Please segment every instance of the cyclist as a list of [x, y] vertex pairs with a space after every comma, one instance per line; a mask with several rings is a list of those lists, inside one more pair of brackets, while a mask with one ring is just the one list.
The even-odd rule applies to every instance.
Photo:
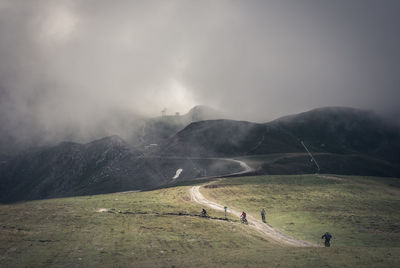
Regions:
[[332, 235], [328, 232], [326, 232], [321, 238], [321, 239], [325, 239], [325, 247], [330, 247], [330, 240], [332, 237]]

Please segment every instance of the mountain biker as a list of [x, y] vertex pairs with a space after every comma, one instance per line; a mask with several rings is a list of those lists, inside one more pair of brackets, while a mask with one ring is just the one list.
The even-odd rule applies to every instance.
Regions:
[[325, 247], [330, 247], [330, 240], [332, 237], [332, 235], [328, 232], [326, 232], [321, 238], [321, 239], [325, 239]]
[[205, 209], [203, 207], [201, 215], [202, 217], [206, 217], [207, 215], [207, 213]]
[[243, 211], [240, 217], [242, 223], [246, 223], [247, 221], [246, 216], [247, 216], [245, 212]]
[[265, 218], [266, 212], [264, 208], [261, 210], [261, 214], [262, 220], [265, 224], [266, 221]]

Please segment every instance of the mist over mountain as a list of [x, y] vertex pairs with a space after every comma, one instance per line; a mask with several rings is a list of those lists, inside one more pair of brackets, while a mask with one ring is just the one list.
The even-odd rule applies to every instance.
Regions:
[[117, 135], [121, 137], [132, 146], [142, 148], [147, 145], [160, 143], [164, 139], [168, 138], [192, 122], [203, 120], [221, 118], [224, 116], [222, 112], [210, 107], [202, 105], [198, 105], [191, 108], [187, 113], [183, 114], [176, 112], [172, 114], [166, 110], [164, 115], [157, 117], [146, 117], [130, 112], [115, 111], [107, 115], [107, 120], [103, 120], [90, 122], [81, 127], [71, 126], [66, 128], [61, 127], [55, 133], [53, 129], [49, 129], [40, 125], [36, 125], [32, 122], [28, 124], [15, 125], [11, 130], [4, 125], [0, 130], [0, 160], [9, 158], [29, 148], [40, 146], [53, 146], [63, 141], [71, 141], [81, 143], [86, 143], [96, 139], [112, 135]]
[[[36, 199], [147, 189], [178, 181], [189, 180], [206, 176], [215, 176], [238, 172], [244, 169], [239, 163], [225, 158], [239, 157], [245, 161], [254, 162], [253, 158], [259, 159], [253, 168], [255, 174], [296, 174], [320, 172], [325, 173], [386, 176], [400, 176], [399, 154], [400, 150], [400, 131], [398, 126], [394, 125], [372, 112], [352, 108], [338, 107], [319, 108], [303, 113], [283, 117], [267, 123], [257, 123], [224, 119], [203, 120], [222, 116], [213, 110], [203, 106], [193, 107], [186, 115], [164, 115], [160, 117], [144, 120], [141, 129], [134, 129], [129, 133], [130, 141], [117, 136], [110, 136], [87, 143], [63, 142], [56, 145], [41, 146], [22, 151], [16, 156], [3, 159], [0, 164], [0, 201], [7, 202], [19, 200]], [[310, 158], [302, 142], [314, 156], [319, 165], [318, 171]]]
[[0, 0], [0, 267], [301, 267], [400, 267], [400, 0], [4, 0]]
[[223, 118], [223, 113], [213, 108], [202, 105], [198, 105], [189, 110], [186, 114], [182, 115], [178, 114], [170, 115], [165, 114], [159, 117], [147, 119], [140, 123], [138, 127], [130, 134], [128, 139], [132, 145], [141, 147], [145, 146], [158, 144], [171, 137], [191, 123], [206, 120]]
[[142, 128], [143, 122], [158, 115], [166, 108], [167, 114], [184, 113], [198, 103], [224, 110], [230, 119], [258, 122], [265, 122], [281, 116], [320, 107], [336, 105], [370, 109], [397, 119], [400, 114], [399, 99], [400, 40], [399, 21], [400, 4], [397, 0], [375, 1], [354, 0], [351, 5], [346, 1], [225, 1], [139, 1], [111, 1], [98, 0], [95, 5], [90, 1], [62, 0], [57, 1], [43, 0], [37, 1], [1, 0], [0, 6], [0, 154], [35, 145], [54, 145], [64, 140], [86, 143], [99, 138], [116, 134], [129, 141], [131, 133]]

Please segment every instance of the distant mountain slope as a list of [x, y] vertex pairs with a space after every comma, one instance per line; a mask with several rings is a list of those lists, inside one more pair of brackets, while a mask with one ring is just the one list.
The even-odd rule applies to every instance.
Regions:
[[[117, 189], [123, 181], [124, 173], [121, 169], [121, 164], [126, 159], [135, 155], [129, 148], [127, 144], [118, 137], [114, 136], [84, 144], [65, 142], [53, 147], [33, 150], [29, 152], [21, 154], [19, 156], [3, 165], [1, 169], [1, 188], [2, 200], [34, 199], [39, 198], [84, 194], [90, 184], [91, 192], [95, 193], [106, 192], [106, 188]], [[110, 176], [114, 177], [113, 182], [106, 179]], [[132, 186], [139, 182], [131, 182]]]
[[163, 144], [162, 153], [167, 154], [200, 155], [224, 155], [228, 156], [239, 155], [298, 152], [305, 152], [300, 142], [304, 141], [314, 152], [326, 152], [347, 154], [352, 153], [361, 153], [393, 160], [399, 160], [400, 144], [400, 129], [390, 125], [374, 114], [369, 112], [350, 108], [320, 108], [305, 113], [284, 117], [265, 124], [260, 124], [242, 121], [226, 120], [211, 120], [192, 123]]
[[259, 154], [285, 152], [300, 152], [303, 150], [298, 140], [293, 136], [285, 131], [280, 130], [273, 126], [242, 121], [226, 120], [207, 120], [193, 123], [168, 140], [162, 147], [160, 153], [164, 155], [178, 155], [201, 156], [234, 156], [252, 154]]
[[358, 153], [370, 155], [392, 161], [400, 161], [400, 129], [371, 112], [352, 108], [338, 107], [329, 107], [311, 110], [307, 112], [278, 119], [267, 124], [288, 132], [302, 140], [311, 147], [313, 151], [337, 153], [343, 154]]
[[[169, 116], [148, 121], [142, 132], [140, 146], [134, 147], [117, 136], [111, 136], [85, 144], [65, 142], [49, 147], [42, 147], [20, 153], [17, 157], [0, 159], [0, 202], [93, 194], [145, 189], [161, 186], [171, 182], [179, 169], [183, 170], [175, 180], [189, 180], [199, 177], [226, 174], [241, 171], [240, 164], [213, 158], [224, 157], [263, 155], [267, 159], [273, 154], [282, 155], [271, 161], [260, 162], [257, 172], [264, 174], [287, 174], [316, 172], [315, 164], [311, 162], [300, 141], [304, 141], [321, 166], [321, 173], [354, 174], [388, 176], [400, 176], [400, 130], [372, 113], [350, 108], [322, 108], [299, 114], [281, 118], [265, 124], [221, 119], [191, 122], [206, 116], [204, 108], [196, 108], [184, 116]], [[151, 142], [160, 142], [152, 149], [147, 151], [145, 145]]]
[[[321, 172], [388, 176], [400, 176], [400, 129], [370, 112], [356, 109], [340, 108], [322, 108], [299, 114], [285, 117], [263, 124], [258, 124], [249, 122], [228, 120], [212, 120], [193, 123], [166, 141], [160, 149], [160, 153], [164, 155], [217, 156], [231, 157], [235, 156], [298, 153], [307, 153], [301, 144], [302, 140], [312, 153], [325, 153], [320, 160], [322, 165]], [[280, 160], [273, 164], [266, 164], [258, 171], [266, 173], [287, 174], [310, 172], [316, 172], [315, 165], [310, 165], [309, 158], [305, 157], [291, 158], [286, 161]]]
[[6, 162], [2, 162], [0, 166], [0, 202], [6, 202], [57, 197], [106, 193], [122, 191], [146, 189], [170, 183], [179, 168], [183, 170], [177, 180], [189, 180], [197, 177], [215, 175], [241, 171], [241, 166], [237, 163], [215, 159], [161, 158], [143, 157], [141, 152], [131, 149], [127, 143], [117, 136], [111, 136], [85, 144], [65, 142], [53, 147], [39, 148], [32, 150]]

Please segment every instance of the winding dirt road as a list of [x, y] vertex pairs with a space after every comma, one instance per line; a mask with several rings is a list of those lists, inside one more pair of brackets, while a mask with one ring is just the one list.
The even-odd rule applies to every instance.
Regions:
[[[243, 169], [244, 170], [234, 173], [232, 173], [223, 175], [219, 175], [218, 177], [223, 176], [228, 176], [239, 175], [252, 172], [254, 169], [248, 165], [248, 164], [243, 161], [238, 160], [229, 158], [222, 158], [219, 160], [225, 160], [234, 162], [239, 163], [239, 164]], [[218, 159], [217, 157], [216, 159]]]
[[[250, 215], [247, 216], [250, 227], [265, 235], [268, 239], [285, 245], [297, 247], [319, 247], [320, 245], [305, 241], [293, 238], [280, 232], [280, 231], [267, 224], [264, 223]], [[201, 194], [200, 190], [200, 186], [193, 186], [190, 190], [192, 200], [200, 204], [205, 205], [213, 209], [217, 210], [224, 211], [224, 206], [208, 200]], [[236, 216], [240, 218], [241, 212], [228, 208], [227, 212]]]

